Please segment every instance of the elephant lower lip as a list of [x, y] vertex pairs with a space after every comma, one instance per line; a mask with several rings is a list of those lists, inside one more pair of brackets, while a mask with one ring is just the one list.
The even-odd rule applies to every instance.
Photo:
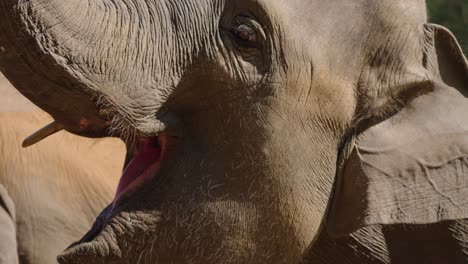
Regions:
[[114, 200], [114, 206], [124, 195], [128, 195], [138, 189], [143, 183], [152, 179], [159, 170], [166, 146], [166, 135], [161, 133], [158, 137], [148, 138], [139, 140], [134, 155], [132, 159], [125, 168], [118, 185]]

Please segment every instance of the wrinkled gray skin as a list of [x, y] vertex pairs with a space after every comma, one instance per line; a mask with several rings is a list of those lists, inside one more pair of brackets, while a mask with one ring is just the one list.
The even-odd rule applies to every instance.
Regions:
[[[0, 57], [1, 69], [20, 91], [66, 126], [67, 130], [85, 136], [116, 135], [127, 141], [164, 132], [174, 138], [156, 178], [116, 206], [103, 211], [89, 234], [59, 257], [59, 263], [401, 263], [461, 263], [467, 262], [467, 229], [463, 219], [467, 217], [467, 123], [462, 114], [468, 112], [466, 100], [468, 82], [466, 62], [455, 39], [445, 28], [426, 24], [425, 2], [400, 0], [327, 1], [189, 0], [168, 1], [114, 0], [78, 1], [41, 0], [23, 1], [5, 0], [0, 3], [2, 53]], [[239, 26], [251, 28], [257, 41], [243, 42], [236, 33]], [[432, 101], [439, 114], [430, 114]], [[417, 134], [423, 141], [413, 139]]]

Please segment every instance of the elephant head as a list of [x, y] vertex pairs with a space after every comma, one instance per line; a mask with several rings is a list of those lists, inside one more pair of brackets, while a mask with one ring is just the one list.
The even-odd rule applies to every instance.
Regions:
[[115, 199], [101, 214], [88, 234], [59, 257], [60, 263], [146, 263], [299, 263], [323, 229], [334, 235], [347, 235], [366, 225], [404, 223], [424, 224], [468, 217], [467, 194], [468, 123], [463, 115], [468, 109], [466, 98], [468, 81], [467, 63], [454, 37], [444, 28], [426, 23], [425, 0], [346, 1], [186, 0], [169, 1], [75, 0], [5, 0], [0, 3], [0, 68], [21, 92], [50, 114], [68, 131], [85, 136], [118, 136], [127, 143], [128, 157]]

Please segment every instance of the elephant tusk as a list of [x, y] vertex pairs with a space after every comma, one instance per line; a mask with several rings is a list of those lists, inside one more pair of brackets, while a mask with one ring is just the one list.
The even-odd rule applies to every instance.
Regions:
[[22, 144], [22, 148], [26, 148], [35, 144], [41, 141], [49, 136], [54, 134], [64, 129], [63, 125], [55, 121], [42, 128], [30, 136], [25, 139]]

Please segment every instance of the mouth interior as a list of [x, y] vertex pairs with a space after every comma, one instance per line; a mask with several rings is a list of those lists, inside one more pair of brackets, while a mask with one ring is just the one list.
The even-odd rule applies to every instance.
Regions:
[[152, 138], [142, 139], [138, 141], [134, 150], [133, 157], [126, 167], [125, 167], [122, 175], [120, 179], [115, 197], [114, 202], [124, 194], [134, 190], [144, 182], [152, 178], [157, 170], [159, 169], [163, 153], [162, 142], [162, 137], [156, 137]]

